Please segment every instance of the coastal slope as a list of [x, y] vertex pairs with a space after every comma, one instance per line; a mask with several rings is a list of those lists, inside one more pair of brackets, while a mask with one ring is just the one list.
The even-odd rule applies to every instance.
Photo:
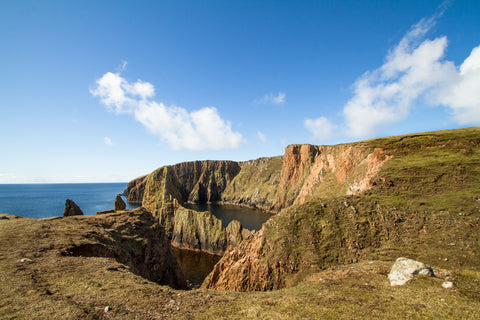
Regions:
[[[456, 269], [464, 267], [475, 268], [479, 265], [480, 245], [476, 237], [480, 228], [480, 128], [465, 129], [416, 134], [371, 140], [360, 143], [376, 151], [363, 153], [363, 163], [342, 172], [337, 169], [330, 173], [339, 173], [323, 186], [322, 182], [306, 191], [314, 195], [320, 190], [325, 189], [325, 198], [320, 199], [313, 197], [305, 201], [298, 196], [289, 198], [289, 188], [299, 195], [295, 190], [301, 189], [308, 184], [299, 181], [306, 181], [312, 170], [304, 170], [318, 158], [317, 149], [307, 148], [293, 161], [300, 164], [287, 171], [292, 183], [287, 184], [283, 197], [293, 204], [266, 222], [261, 230], [234, 248], [229, 249], [203, 284], [207, 288], [247, 291], [279, 289], [293, 285], [309, 274], [333, 267], [368, 259], [377, 260], [393, 260], [399, 256], [407, 256], [424, 261], [429, 264]], [[357, 196], [335, 197], [324, 188], [341, 189], [340, 193], [351, 190], [352, 185], [368, 186]], [[358, 166], [363, 166], [361, 174], [345, 185], [338, 182], [350, 179], [343, 173], [359, 171]], [[355, 145], [337, 147], [341, 154], [346, 154], [344, 150], [359, 148]]]

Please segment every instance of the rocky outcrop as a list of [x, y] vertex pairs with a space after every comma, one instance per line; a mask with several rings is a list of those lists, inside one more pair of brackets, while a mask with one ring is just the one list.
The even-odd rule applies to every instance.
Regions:
[[433, 269], [427, 265], [421, 262], [411, 259], [400, 257], [395, 262], [391, 269], [390, 273], [388, 274], [388, 278], [391, 286], [400, 286], [405, 284], [413, 279], [415, 275], [434, 276]]
[[177, 248], [204, 252], [216, 255], [222, 255], [229, 246], [234, 246], [252, 233], [248, 230], [243, 228], [239, 222], [235, 220], [229, 223], [229, 225], [225, 228], [220, 220], [218, 219], [209, 212], [199, 212], [182, 207], [175, 199], [170, 198], [163, 201], [161, 207], [157, 212], [157, 216], [160, 224], [164, 226], [171, 241], [171, 244]]
[[64, 210], [64, 217], [71, 216], [79, 215], [83, 215], [83, 212], [80, 208], [74, 201], [70, 199], [66, 199]]
[[274, 200], [277, 189], [280, 182], [280, 177], [283, 160], [282, 156], [277, 157], [263, 158], [243, 162], [239, 162], [241, 170], [227, 187], [221, 196], [222, 200], [221, 202], [230, 204], [258, 208], [267, 211], [272, 211], [274, 208]]
[[356, 195], [362, 193], [371, 188], [373, 179], [379, 172], [385, 162], [392, 158], [380, 148], [372, 148], [366, 145], [358, 144], [343, 144], [345, 145], [327, 146], [299, 145], [291, 145], [286, 148], [285, 152], [280, 180], [273, 205], [275, 212], [294, 204], [301, 204], [309, 200], [321, 198], [329, 198], [346, 195]]
[[221, 195], [227, 186], [240, 171], [240, 166], [237, 162], [229, 161], [197, 161], [181, 163], [176, 165], [163, 167], [156, 170], [147, 176], [145, 190], [142, 205], [153, 212], [157, 211], [161, 202], [170, 196], [182, 203], [188, 202], [203, 203], [215, 202], [221, 200]]
[[130, 203], [134, 203], [141, 204], [143, 199], [145, 188], [147, 175], [146, 175], [139, 177], [129, 182], [123, 194], [121, 194], [127, 197], [127, 202]]
[[117, 195], [115, 199], [114, 205], [114, 209], [112, 210], [116, 211], [120, 210], [124, 210], [126, 209], [126, 205], [121, 196], [122, 195]]

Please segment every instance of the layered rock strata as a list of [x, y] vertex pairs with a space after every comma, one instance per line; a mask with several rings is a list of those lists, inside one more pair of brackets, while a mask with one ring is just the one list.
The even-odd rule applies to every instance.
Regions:
[[139, 177], [129, 182], [123, 194], [121, 194], [127, 197], [127, 202], [132, 203], [140, 204], [142, 203], [144, 194], [147, 175], [146, 175]]
[[284, 156], [265, 158], [243, 162], [223, 161], [203, 161], [187, 162], [160, 168], [148, 175], [131, 181], [125, 192], [129, 199], [137, 199], [143, 193], [142, 205], [153, 212], [160, 208], [162, 200], [171, 196], [181, 203], [188, 202], [200, 203], [221, 202], [258, 208], [274, 213], [293, 204], [300, 204], [312, 199], [325, 198], [347, 195], [357, 195], [372, 188], [372, 182], [383, 166], [392, 157], [384, 152], [382, 148], [376, 148], [363, 144], [348, 144], [332, 146], [306, 145], [291, 145], [286, 147]]
[[159, 220], [159, 223], [164, 226], [171, 240], [171, 244], [177, 248], [204, 252], [216, 255], [222, 255], [229, 246], [234, 246], [249, 236], [252, 232], [242, 227], [239, 221], [233, 220], [225, 227], [222, 222], [209, 212], [199, 212], [182, 207], [175, 199], [170, 197], [162, 202], [160, 208], [156, 212], [156, 216]]

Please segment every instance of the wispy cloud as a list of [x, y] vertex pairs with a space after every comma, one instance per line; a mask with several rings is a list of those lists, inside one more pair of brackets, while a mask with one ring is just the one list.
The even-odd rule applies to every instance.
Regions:
[[333, 138], [333, 133], [337, 126], [331, 123], [326, 117], [320, 117], [316, 119], [307, 119], [304, 121], [304, 125], [313, 135], [314, 139], [319, 140], [328, 140]]
[[265, 143], [266, 141], [267, 143], [267, 138], [265, 134], [264, 134], [260, 131], [258, 131], [257, 134], [258, 138], [260, 141]]
[[230, 122], [222, 119], [215, 107], [207, 107], [190, 112], [183, 108], [172, 105], [168, 106], [163, 103], [151, 100], [155, 93], [154, 87], [151, 83], [138, 80], [132, 83], [121, 77], [119, 73], [106, 72], [101, 78], [96, 81], [96, 86], [90, 90], [91, 94], [99, 98], [109, 112], [130, 114], [153, 134], [158, 136], [174, 150], [183, 150], [198, 151], [228, 149], [238, 148], [243, 140], [242, 134], [232, 131]]
[[112, 141], [109, 137], [104, 137], [103, 140], [105, 145], [109, 146], [113, 146], [114, 145]]
[[284, 92], [280, 92], [276, 95], [274, 95], [271, 93], [267, 94], [263, 97], [259, 99], [254, 100], [254, 104], [271, 104], [278, 105], [286, 103], [286, 95]]
[[367, 72], [357, 79], [354, 85], [354, 95], [345, 105], [343, 109], [344, 124], [340, 126], [333, 125], [326, 118], [308, 119], [304, 122], [305, 127], [319, 140], [327, 140], [334, 136], [353, 138], [360, 138], [372, 136], [380, 128], [405, 119], [409, 117], [411, 109], [423, 104], [437, 106], [442, 105], [450, 108], [454, 116], [454, 120], [463, 124], [480, 124], [480, 64], [480, 46], [473, 49], [471, 53], [458, 69], [453, 62], [443, 59], [447, 45], [447, 37], [443, 36], [433, 39], [425, 39], [426, 34], [434, 25], [443, 12], [442, 8], [439, 12], [432, 16], [421, 20], [416, 24], [412, 28], [388, 54], [383, 65], [375, 70]]

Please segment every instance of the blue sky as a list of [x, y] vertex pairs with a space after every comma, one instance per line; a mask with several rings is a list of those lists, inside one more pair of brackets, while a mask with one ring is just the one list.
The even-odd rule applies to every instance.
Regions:
[[212, 159], [246, 160], [282, 154], [286, 145], [295, 143], [334, 144], [390, 135], [480, 125], [480, 1], [202, 1], [3, 1], [0, 6], [0, 183], [128, 181], [164, 165], [193, 160]]

